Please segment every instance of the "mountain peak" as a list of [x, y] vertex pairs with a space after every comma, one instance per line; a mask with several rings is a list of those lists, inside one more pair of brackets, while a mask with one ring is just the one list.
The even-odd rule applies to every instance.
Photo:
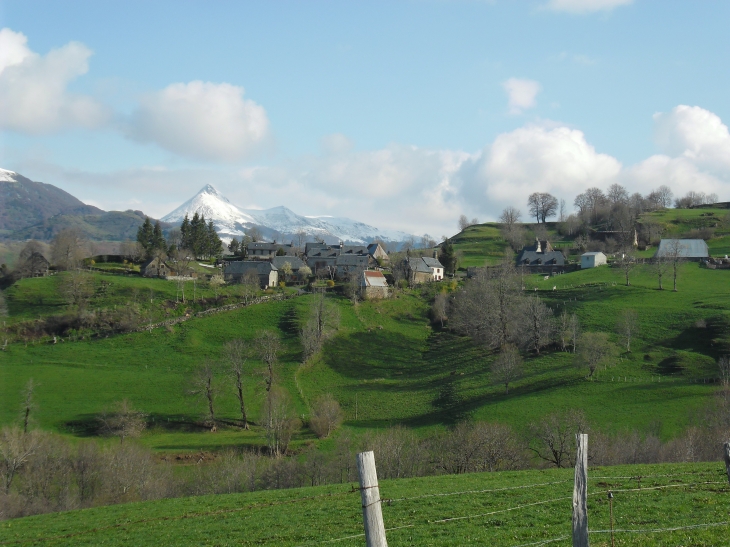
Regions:
[[197, 195], [206, 194], [210, 195], [215, 196], [228, 202], [228, 199], [219, 192], [214, 186], [210, 184], [206, 184], [198, 193]]
[[0, 168], [0, 181], [7, 182], [16, 182], [16, 178], [18, 174], [16, 172]]

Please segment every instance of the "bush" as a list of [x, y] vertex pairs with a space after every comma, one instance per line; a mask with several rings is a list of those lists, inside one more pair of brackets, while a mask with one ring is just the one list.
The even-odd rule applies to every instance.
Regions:
[[320, 438], [326, 438], [341, 425], [343, 418], [343, 413], [338, 402], [334, 398], [331, 394], [326, 394], [315, 401], [312, 411], [312, 416], [309, 423], [310, 429]]
[[330, 288], [334, 287], [335, 286], [335, 282], [332, 280], [327, 280], [326, 283], [327, 287]]
[[286, 287], [286, 283], [284, 281], [280, 281], [278, 284], [279, 287], [282, 288], [282, 289]]

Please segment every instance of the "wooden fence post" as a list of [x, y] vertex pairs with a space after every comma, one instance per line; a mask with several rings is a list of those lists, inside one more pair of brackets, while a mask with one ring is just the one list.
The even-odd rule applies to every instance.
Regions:
[[387, 543], [381, 506], [374, 455], [372, 451], [357, 454], [356, 459], [359, 477], [362, 505], [363, 520], [367, 547], [387, 547]]
[[573, 547], [589, 547], [587, 515], [587, 454], [588, 434], [576, 434], [576, 440], [577, 444], [575, 470], [573, 501], [572, 529]]
[[730, 484], [730, 442], [726, 442], [725, 444], [724, 442], [724, 459], [726, 467], [726, 471], [728, 476], [728, 480]]

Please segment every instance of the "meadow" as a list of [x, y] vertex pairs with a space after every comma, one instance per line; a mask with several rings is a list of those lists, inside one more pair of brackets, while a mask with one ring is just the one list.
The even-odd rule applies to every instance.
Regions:
[[[620, 355], [613, 365], [587, 379], [587, 371], [575, 367], [570, 352], [552, 351], [526, 358], [524, 377], [512, 385], [509, 394], [489, 381], [489, 365], [494, 356], [483, 348], [429, 322], [429, 299], [436, 287], [401, 291], [391, 300], [353, 304], [342, 297], [330, 296], [340, 311], [341, 326], [322, 353], [304, 364], [298, 334], [308, 310], [310, 296], [255, 305], [205, 317], [194, 317], [171, 328], [57, 343], [11, 344], [0, 355], [0, 423], [7, 424], [17, 421], [23, 385], [32, 377], [37, 385], [34, 418], [37, 426], [78, 438], [96, 435], [96, 416], [124, 397], [149, 415], [149, 427], [140, 441], [156, 450], [180, 452], [264, 443], [262, 431], [256, 425], [249, 431], [239, 430], [233, 386], [222, 365], [224, 344], [235, 338], [251, 341], [260, 329], [279, 332], [283, 343], [275, 380], [292, 394], [297, 414], [306, 418], [313, 400], [331, 392], [345, 411], [345, 427], [356, 432], [402, 424], [427, 434], [468, 418], [503, 422], [523, 432], [528, 424], [553, 411], [583, 408], [594, 427], [612, 432], [633, 428], [657, 433], [666, 441], [697, 420], [716, 388], [716, 358], [727, 349], [728, 271], [702, 269], [697, 263], [682, 264], [677, 291], [658, 291], [655, 277], [648, 270], [636, 269], [627, 288], [619, 270], [605, 267], [553, 277], [526, 276], [526, 288], [544, 298], [558, 316], [563, 310], [578, 315], [584, 329], [612, 332], [620, 311], [631, 308], [639, 314], [640, 330], [631, 352]], [[221, 363], [217, 413], [223, 424], [214, 435], [199, 425], [204, 403], [186, 394], [194, 370], [206, 361]], [[50, 287], [42, 300], [32, 285], [55, 283], [54, 278], [23, 280], [8, 291], [11, 313], [27, 317], [58, 306]], [[254, 422], [258, 421], [263, 389], [262, 364], [254, 358], [248, 360], [246, 395]], [[115, 276], [128, 289], [174, 297], [174, 282]], [[314, 436], [305, 428], [294, 439], [294, 447], [314, 442]]]
[[[328, 545], [363, 545], [360, 492], [348, 483], [318, 487], [172, 499], [42, 515], [0, 522], [0, 545], [179, 545], [276, 545], [282, 547]], [[390, 546], [435, 546], [494, 545], [519, 547], [547, 544], [565, 547], [571, 545], [571, 504], [573, 484], [573, 469], [541, 470], [455, 475], [379, 481], [383, 515]], [[726, 544], [730, 529], [728, 514], [728, 481], [721, 463], [620, 466], [588, 469], [588, 523], [592, 546], [609, 546], [611, 524], [607, 490], [613, 491], [615, 545], [640, 545], [650, 547], [672, 545], [707, 547]]]

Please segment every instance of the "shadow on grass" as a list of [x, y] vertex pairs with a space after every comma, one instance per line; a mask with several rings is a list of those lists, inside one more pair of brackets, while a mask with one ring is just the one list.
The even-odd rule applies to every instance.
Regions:
[[[146, 429], [155, 429], [167, 433], [185, 433], [209, 431], [210, 427], [202, 424], [200, 420], [188, 416], [156, 414], [151, 414], [147, 416]], [[64, 423], [63, 430], [78, 437], [95, 437], [104, 436], [102, 425], [99, 419], [99, 415], [84, 414]], [[230, 427], [238, 427], [238, 422], [231, 420], [218, 420], [219, 424]]]

